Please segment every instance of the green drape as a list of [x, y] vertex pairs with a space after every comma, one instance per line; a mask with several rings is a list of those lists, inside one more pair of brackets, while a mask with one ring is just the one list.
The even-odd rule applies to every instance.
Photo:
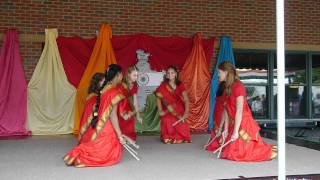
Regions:
[[147, 96], [146, 105], [142, 112], [141, 111], [141, 116], [143, 120], [143, 122], [141, 125], [140, 123], [136, 121], [136, 131], [139, 133], [153, 133], [160, 132], [160, 120], [158, 111], [156, 103], [156, 97], [153, 93]]

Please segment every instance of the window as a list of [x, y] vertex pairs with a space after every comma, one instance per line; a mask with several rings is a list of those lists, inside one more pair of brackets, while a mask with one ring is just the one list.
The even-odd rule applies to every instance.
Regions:
[[267, 91], [268, 87], [268, 60], [269, 54], [266, 52], [251, 52], [239, 51], [234, 53], [235, 57], [237, 71], [239, 75], [242, 82], [246, 87], [248, 104], [251, 109], [253, 116], [258, 119], [264, 118], [268, 118], [269, 111], [268, 104], [269, 104]]
[[[306, 61], [306, 54], [300, 54], [292, 53], [294, 54], [286, 53], [285, 72], [285, 81], [286, 85], [285, 90], [286, 95], [285, 100], [286, 100], [285, 104], [286, 108], [286, 118], [307, 118], [307, 109], [306, 111], [307, 103], [307, 98], [306, 94], [307, 92], [306, 87], [307, 89], [306, 78], [306, 68], [307, 70]], [[274, 94], [274, 112], [275, 118], [277, 115], [277, 89], [276, 85], [277, 81], [277, 66], [276, 55], [275, 57], [273, 73], [274, 77], [273, 83], [276, 83], [273, 90]]]
[[311, 95], [312, 93], [311, 101], [312, 101], [311, 105], [312, 113], [312, 117], [317, 118], [319, 118], [320, 116], [320, 55], [312, 55], [312, 90]]
[[[286, 54], [285, 71], [285, 83], [288, 84], [305, 84], [306, 82], [306, 58], [305, 54]], [[277, 81], [277, 58], [275, 55], [274, 68], [274, 82], [276, 85]]]
[[[235, 50], [234, 53], [237, 71], [242, 82], [245, 86], [247, 91], [247, 98], [248, 104], [251, 109], [253, 115], [259, 122], [259, 119], [277, 119], [277, 63], [276, 52], [272, 50]], [[285, 92], [286, 90], [285, 105], [286, 119], [320, 119], [320, 53], [302, 52], [286, 52], [285, 75]]]
[[[298, 86], [290, 85], [285, 87], [285, 91], [286, 95], [285, 100], [286, 101], [285, 104], [286, 109], [285, 110], [286, 114], [286, 118], [305, 118], [306, 116], [307, 111], [306, 106], [306, 98], [307, 98], [306, 94], [307, 90], [306, 91], [306, 86]], [[277, 86], [274, 86], [273, 93], [274, 91], [274, 110], [275, 117], [274, 115], [275, 119], [277, 115]]]

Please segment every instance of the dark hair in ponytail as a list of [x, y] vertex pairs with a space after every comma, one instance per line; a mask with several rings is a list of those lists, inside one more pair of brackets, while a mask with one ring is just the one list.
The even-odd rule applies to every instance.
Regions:
[[101, 95], [101, 91], [107, 84], [108, 83], [113, 80], [116, 75], [122, 71], [122, 67], [116, 64], [112, 64], [110, 65], [109, 65], [107, 70], [106, 71], [105, 75], [105, 79], [103, 83], [103, 84], [98, 92], [97, 97], [97, 98], [93, 113], [93, 118], [91, 122], [91, 126], [92, 128], [96, 128], [96, 125], [98, 121], [98, 111], [100, 104]]
[[100, 88], [100, 84], [101, 80], [105, 77], [105, 74], [103, 73], [95, 73], [92, 78], [90, 82], [90, 85], [88, 89], [88, 94], [93, 93], [98, 94], [98, 91], [99, 93], [101, 86]]

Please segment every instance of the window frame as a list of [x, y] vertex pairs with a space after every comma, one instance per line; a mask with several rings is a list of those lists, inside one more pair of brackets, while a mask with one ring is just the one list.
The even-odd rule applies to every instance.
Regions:
[[[276, 50], [272, 49], [244, 49], [238, 48], [240, 49], [234, 49], [234, 53], [268, 53], [268, 69], [267, 74], [268, 72], [268, 78], [267, 83], [244, 83], [245, 86], [262, 86], [266, 87], [267, 99], [268, 106], [267, 117], [265, 118], [256, 118], [259, 123], [276, 122], [277, 117], [275, 111], [277, 111], [273, 108], [273, 104], [277, 103], [273, 95], [274, 91], [273, 88], [277, 86], [273, 81], [274, 76], [273, 71], [274, 73], [274, 66], [276, 54]], [[297, 86], [302, 86], [306, 88], [306, 112], [305, 117], [298, 118], [286, 117], [286, 122], [301, 122], [320, 121], [320, 117], [313, 116], [312, 111], [312, 99], [311, 95], [313, 86], [319, 86], [320, 88], [320, 83], [315, 85], [312, 81], [312, 59], [313, 55], [320, 55], [320, 52], [306, 51], [292, 51], [287, 50], [284, 55], [293, 54], [304, 54], [306, 63], [306, 72], [305, 77], [306, 75], [305, 83], [301, 84], [294, 83], [290, 84], [286, 84], [286, 86], [290, 86], [294, 85]], [[236, 58], [235, 63], [237, 67]]]

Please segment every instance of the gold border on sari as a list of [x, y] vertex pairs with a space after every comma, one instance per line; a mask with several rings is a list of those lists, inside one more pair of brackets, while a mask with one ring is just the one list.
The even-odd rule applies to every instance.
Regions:
[[125, 97], [121, 94], [116, 95], [111, 101], [111, 104], [107, 107], [103, 114], [101, 118], [98, 122], [96, 127], [96, 131], [93, 134], [91, 138], [92, 141], [94, 141], [98, 136], [101, 130], [102, 130], [106, 123], [109, 118], [110, 115], [114, 106], [115, 105], [121, 101]]
[[243, 129], [242, 128], [239, 132], [239, 135], [241, 138], [242, 139], [246, 142], [248, 142], [252, 139], [248, 133]]

